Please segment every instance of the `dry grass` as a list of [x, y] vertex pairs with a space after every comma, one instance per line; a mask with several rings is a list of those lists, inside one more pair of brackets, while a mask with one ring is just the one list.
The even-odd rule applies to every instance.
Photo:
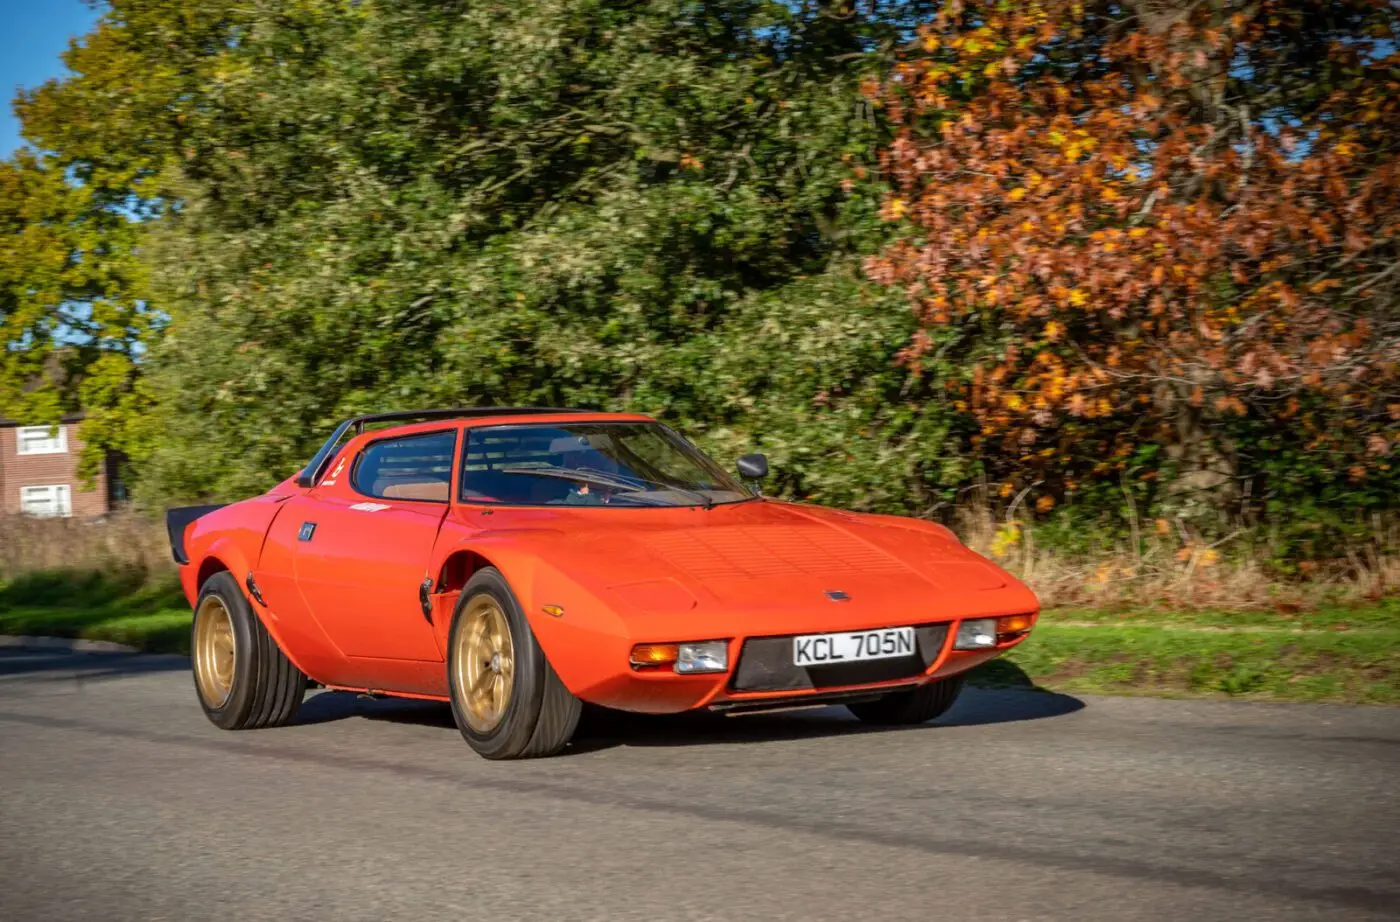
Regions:
[[0, 516], [0, 582], [28, 573], [65, 569], [78, 569], [96, 571], [135, 570], [150, 574], [172, 571], [173, 564], [163, 526], [157, 520], [135, 513], [122, 513], [94, 522], [77, 519], [40, 518], [12, 515]]
[[[1266, 548], [1244, 553], [1228, 539], [1210, 544], [1169, 523], [1154, 521], [1126, 536], [1112, 551], [1077, 556], [1037, 543], [1034, 527], [1013, 518], [996, 518], [984, 508], [961, 510], [955, 530], [970, 547], [1000, 563], [1035, 589], [1045, 607], [1142, 608], [1303, 611], [1323, 605], [1362, 604], [1400, 591], [1400, 556], [1351, 551], [1337, 560], [1307, 563], [1297, 579], [1280, 579]], [[1395, 547], [1394, 540], [1377, 540], [1373, 546]]]

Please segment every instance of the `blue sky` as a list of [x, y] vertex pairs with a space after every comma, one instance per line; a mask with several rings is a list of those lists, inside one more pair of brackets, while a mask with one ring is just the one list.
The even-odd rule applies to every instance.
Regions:
[[82, 0], [0, 0], [0, 96], [4, 97], [0, 111], [0, 158], [6, 157], [23, 142], [10, 105], [16, 89], [34, 87], [48, 79], [67, 72], [60, 58], [70, 39], [88, 32], [99, 14]]

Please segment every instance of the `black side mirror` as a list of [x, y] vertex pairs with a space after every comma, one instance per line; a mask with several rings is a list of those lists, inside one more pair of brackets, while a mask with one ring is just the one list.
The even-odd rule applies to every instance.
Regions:
[[755, 453], [743, 456], [738, 459], [736, 464], [738, 472], [742, 478], [753, 480], [761, 480], [767, 477], [769, 470], [767, 458], [764, 454]]

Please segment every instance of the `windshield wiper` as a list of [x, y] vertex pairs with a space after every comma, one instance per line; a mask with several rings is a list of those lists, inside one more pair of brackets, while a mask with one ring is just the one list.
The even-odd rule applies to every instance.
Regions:
[[570, 480], [625, 490], [630, 493], [648, 492], [643, 485], [649, 485], [695, 497], [707, 510], [713, 506], [713, 499], [704, 493], [631, 475], [615, 475], [589, 468], [543, 467], [520, 467], [499, 468], [500, 473], [539, 476]]
[[632, 491], [640, 491], [643, 489], [635, 484], [615, 478], [604, 473], [578, 468], [546, 467], [510, 467], [498, 469], [500, 473], [508, 474], [531, 475], [563, 479]]
[[[644, 478], [634, 474], [624, 475], [612, 475], [590, 468], [578, 468], [578, 470], [603, 476], [615, 476], [620, 479], [625, 477], [640, 484], [644, 484], [660, 488], [663, 490], [685, 494], [697, 498], [701, 504], [708, 510], [714, 505], [714, 499], [707, 494], [693, 489]], [[630, 486], [636, 485], [623, 480], [623, 482]]]

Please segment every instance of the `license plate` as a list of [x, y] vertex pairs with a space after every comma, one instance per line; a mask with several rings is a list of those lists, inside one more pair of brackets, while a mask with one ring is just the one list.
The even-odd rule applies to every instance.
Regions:
[[844, 662], [863, 661], [909, 656], [915, 653], [914, 630], [911, 626], [853, 632], [796, 636], [793, 640], [794, 664], [801, 667], [827, 665]]

